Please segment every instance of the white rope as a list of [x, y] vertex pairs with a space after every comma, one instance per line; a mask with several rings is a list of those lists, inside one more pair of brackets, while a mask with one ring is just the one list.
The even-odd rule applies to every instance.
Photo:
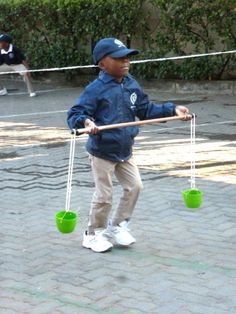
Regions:
[[[227, 54], [232, 54], [236, 53], [236, 50], [232, 50], [228, 51], [214, 52], [209, 53], [197, 54], [190, 55], [178, 56], [169, 57], [152, 59], [136, 60], [130, 62], [133, 64], [146, 63], [151, 62], [155, 62], [173, 60], [177, 60], [193, 58], [222, 55]], [[91, 68], [95, 68], [98, 66], [94, 65], [80, 65], [76, 66], [63, 67], [47, 68], [37, 69], [21, 71], [16, 71], [0, 72], [0, 75], [8, 74], [23, 73], [41, 72], [60, 71], [67, 70], [80, 69]]]
[[73, 168], [74, 164], [75, 146], [76, 132], [73, 132], [73, 134], [71, 134], [70, 148], [69, 157], [68, 177], [67, 180], [67, 188], [66, 199], [65, 208], [65, 212], [68, 212], [70, 209], [70, 204], [72, 188], [72, 184]]
[[236, 50], [229, 50], [231, 51], [215, 52], [210, 53], [196, 54], [190, 55], [178, 56], [162, 58], [151, 59], [147, 59], [141, 60], [132, 61], [130, 62], [134, 64], [139, 63], [155, 62], [160, 61], [177, 60], [193, 58], [203, 57], [208, 56], [214, 56], [226, 54], [232, 54], [236, 53]]
[[193, 118], [191, 119], [190, 130], [191, 138], [190, 149], [191, 167], [191, 180], [190, 178], [191, 185], [191, 189], [195, 189], [195, 185], [196, 169], [196, 157], [195, 146], [196, 142], [195, 135], [195, 114], [193, 114]]

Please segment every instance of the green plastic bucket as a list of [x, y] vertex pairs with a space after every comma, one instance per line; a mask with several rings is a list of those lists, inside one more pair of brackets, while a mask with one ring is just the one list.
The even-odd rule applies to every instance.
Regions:
[[184, 190], [182, 193], [183, 197], [186, 207], [191, 208], [199, 208], [201, 206], [202, 200], [202, 196], [203, 192], [198, 189], [187, 189], [189, 190]]
[[69, 233], [73, 232], [76, 226], [77, 222], [77, 215], [75, 212], [69, 211], [60, 211], [61, 212], [57, 212], [55, 215], [56, 224], [58, 229], [61, 233]]

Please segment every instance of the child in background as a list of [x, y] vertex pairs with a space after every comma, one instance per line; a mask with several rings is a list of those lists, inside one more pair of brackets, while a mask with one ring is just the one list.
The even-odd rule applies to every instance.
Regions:
[[[94, 63], [99, 66], [101, 71], [97, 79], [87, 86], [75, 105], [68, 112], [68, 124], [71, 129], [86, 127], [90, 128], [88, 141], [86, 147], [88, 151], [95, 183], [95, 190], [92, 200], [89, 217], [88, 228], [84, 233], [82, 245], [96, 252], [104, 252], [111, 249], [113, 244], [128, 246], [137, 241], [131, 234], [127, 226], [130, 220], [142, 186], [140, 174], [132, 153], [132, 149], [135, 137], [139, 131], [137, 126], [115, 129], [99, 132], [97, 126], [103, 125], [134, 121], [137, 116], [141, 120], [173, 116], [177, 115], [186, 121], [191, 119], [188, 109], [183, 106], [176, 106], [172, 103], [156, 104], [149, 101], [148, 97], [137, 82], [129, 73], [130, 62], [129, 57], [140, 52], [134, 49], [129, 49], [119, 40], [115, 38], [104, 38], [97, 43], [93, 51]], [[108, 219], [112, 206], [112, 178], [114, 174], [123, 188], [123, 194], [111, 220]]]
[[[12, 37], [6, 34], [2, 34], [1, 36], [0, 34], [0, 72], [17, 71], [25, 71], [29, 69], [29, 68], [28, 64], [24, 55], [19, 48], [16, 48], [12, 43]], [[25, 73], [20, 73], [18, 74], [22, 75], [25, 82], [26, 83], [29, 94], [30, 98], [31, 97], [37, 96], [33, 89], [29, 72], [23, 72]], [[5, 87], [1, 87], [0, 94], [1, 95], [7, 95], [7, 90]]]

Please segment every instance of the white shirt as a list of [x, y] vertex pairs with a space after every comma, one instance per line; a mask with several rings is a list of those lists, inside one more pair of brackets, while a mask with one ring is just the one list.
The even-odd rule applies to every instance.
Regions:
[[10, 44], [8, 50], [7, 51], [3, 49], [1, 49], [1, 54], [7, 54], [11, 52], [12, 52], [13, 48], [13, 46], [14, 45]]

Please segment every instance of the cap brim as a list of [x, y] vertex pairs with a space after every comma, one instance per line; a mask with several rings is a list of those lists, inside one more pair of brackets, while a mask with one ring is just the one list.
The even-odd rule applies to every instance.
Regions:
[[135, 55], [139, 54], [139, 51], [135, 49], [131, 49], [125, 48], [121, 50], [119, 50], [110, 54], [108, 54], [109, 57], [116, 58], [121, 58], [126, 56]]

